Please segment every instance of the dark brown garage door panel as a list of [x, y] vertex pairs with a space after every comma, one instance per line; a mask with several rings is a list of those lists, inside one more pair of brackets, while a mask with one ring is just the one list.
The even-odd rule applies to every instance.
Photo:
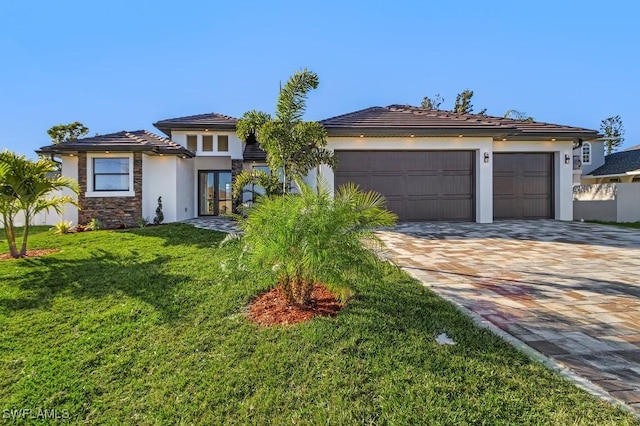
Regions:
[[552, 200], [553, 190], [552, 153], [494, 153], [493, 188], [493, 207], [495, 219], [526, 219], [549, 218], [553, 217], [553, 204]]
[[474, 151], [336, 151], [338, 165], [335, 175], [335, 187], [348, 182], [355, 182], [364, 190], [376, 190], [387, 198], [387, 208], [397, 213], [401, 221], [452, 220], [473, 220], [475, 209], [474, 195], [475, 191], [474, 178]]

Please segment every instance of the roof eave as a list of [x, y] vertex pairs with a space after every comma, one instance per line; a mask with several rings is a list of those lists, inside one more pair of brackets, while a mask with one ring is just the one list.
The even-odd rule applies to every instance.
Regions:
[[511, 133], [510, 129], [463, 128], [422, 128], [400, 127], [359, 127], [326, 126], [327, 137], [359, 137], [363, 136], [372, 137], [450, 137], [491, 137], [507, 135]]
[[595, 175], [591, 174], [584, 175], [583, 177], [596, 178], [620, 177], [633, 176], [640, 175], [640, 168], [635, 170], [625, 172], [610, 174]]
[[196, 155], [188, 149], [173, 149], [155, 146], [128, 146], [124, 147], [120, 145], [85, 146], [81, 147], [62, 144], [59, 146], [45, 146], [34, 152], [40, 155], [53, 155], [76, 154], [83, 152], [108, 152], [112, 153], [125, 152], [144, 152], [167, 155], [172, 155], [185, 156], [192, 158]]
[[191, 130], [214, 130], [231, 131], [235, 132], [236, 128], [236, 124], [216, 124], [204, 125], [200, 124], [180, 123], [158, 123], [159, 122], [152, 125], [170, 137], [172, 131]]

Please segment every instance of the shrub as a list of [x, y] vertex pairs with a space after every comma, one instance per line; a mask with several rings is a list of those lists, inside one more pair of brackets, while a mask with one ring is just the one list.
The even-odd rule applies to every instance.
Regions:
[[141, 216], [136, 221], [136, 222], [140, 228], [142, 228], [146, 227], [149, 223], [149, 222], [148, 218]]
[[162, 209], [162, 196], [158, 197], [158, 205], [155, 211], [156, 214], [153, 220], [153, 224], [157, 225], [163, 222], [164, 218], [163, 212]]
[[222, 244], [239, 243], [243, 248], [239, 261], [273, 276], [276, 283], [281, 285], [290, 303], [308, 304], [313, 284], [322, 283], [343, 300], [350, 296], [351, 292], [346, 284], [353, 272], [362, 268], [366, 270], [375, 268], [377, 264], [376, 250], [383, 245], [373, 232], [378, 227], [393, 225], [397, 216], [383, 208], [385, 199], [379, 193], [359, 191], [356, 185], [348, 184], [338, 189], [333, 199], [324, 185], [319, 183], [317, 191], [308, 185], [299, 183], [300, 193], [261, 197], [248, 212], [247, 217], [240, 219], [240, 226], [243, 232], [243, 236], [231, 235]]
[[86, 230], [89, 231], [103, 229], [104, 227], [103, 222], [96, 218], [92, 218], [89, 222], [85, 227]]
[[61, 221], [57, 223], [51, 228], [56, 235], [67, 234], [71, 232], [73, 227], [73, 225], [71, 221]]
[[79, 224], [75, 226], [77, 227], [75, 228], [76, 232], [82, 232], [86, 231], [86, 226], [84, 225]]

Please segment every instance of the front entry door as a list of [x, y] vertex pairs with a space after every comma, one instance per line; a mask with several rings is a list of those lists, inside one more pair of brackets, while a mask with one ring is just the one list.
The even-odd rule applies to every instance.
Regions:
[[200, 216], [217, 216], [232, 213], [232, 191], [231, 187], [232, 181], [231, 172], [227, 171], [199, 171], [198, 188], [199, 196], [198, 207]]

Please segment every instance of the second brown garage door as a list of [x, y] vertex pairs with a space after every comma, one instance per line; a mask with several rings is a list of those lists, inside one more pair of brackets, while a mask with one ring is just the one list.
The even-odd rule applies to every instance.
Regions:
[[495, 219], [536, 219], [553, 217], [553, 192], [552, 153], [494, 153], [493, 178], [493, 213]]
[[347, 182], [353, 182], [359, 185], [361, 189], [378, 191], [387, 198], [387, 207], [398, 215], [400, 221], [435, 221], [439, 220], [466, 221], [474, 220], [475, 205], [474, 200], [474, 151], [336, 151], [338, 165], [335, 174], [335, 188]]

